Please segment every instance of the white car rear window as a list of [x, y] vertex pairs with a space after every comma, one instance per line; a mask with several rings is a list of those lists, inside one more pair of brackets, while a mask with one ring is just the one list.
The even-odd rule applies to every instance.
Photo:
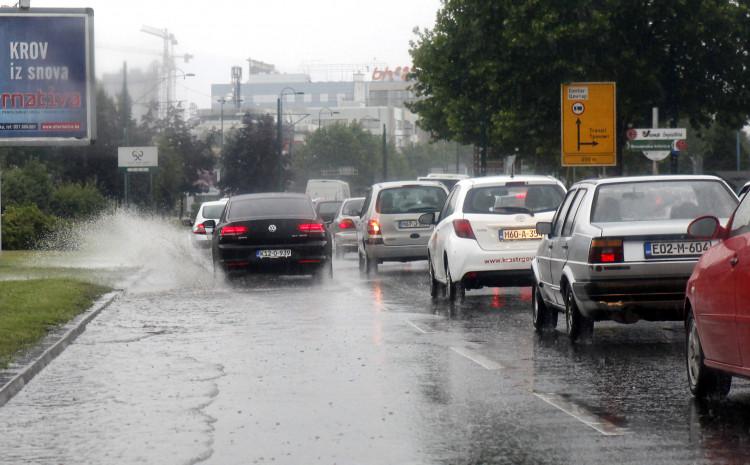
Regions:
[[736, 206], [737, 201], [730, 191], [721, 182], [708, 180], [683, 180], [667, 181], [662, 180], [601, 185], [597, 192], [591, 219], [591, 223], [616, 222], [649, 221], [676, 219], [693, 219], [703, 215], [711, 215], [721, 218], [728, 218]]

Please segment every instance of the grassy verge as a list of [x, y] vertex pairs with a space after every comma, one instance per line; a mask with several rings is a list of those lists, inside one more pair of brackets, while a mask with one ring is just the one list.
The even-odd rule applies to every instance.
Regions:
[[36, 279], [16, 281], [0, 281], [0, 368], [6, 367], [13, 355], [39, 341], [48, 331], [56, 326], [67, 322], [80, 313], [90, 307], [95, 300], [110, 289], [99, 285], [68, 279]]
[[76, 252], [22, 251], [1, 251], [0, 256], [0, 281], [9, 280], [32, 279], [71, 278], [82, 281], [113, 287], [120, 281], [131, 274], [132, 270], [124, 268], [101, 268], [77, 266], [70, 265], [76, 262]]

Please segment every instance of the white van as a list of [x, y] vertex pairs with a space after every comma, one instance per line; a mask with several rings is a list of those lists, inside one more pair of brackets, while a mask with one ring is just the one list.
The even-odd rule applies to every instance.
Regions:
[[350, 189], [347, 182], [339, 180], [317, 179], [312, 179], [307, 182], [306, 190], [305, 193], [314, 201], [327, 200], [336, 201], [342, 201], [350, 197]]

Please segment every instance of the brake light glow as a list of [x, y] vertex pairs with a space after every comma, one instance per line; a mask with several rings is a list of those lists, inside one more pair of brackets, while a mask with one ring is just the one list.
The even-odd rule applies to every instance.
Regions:
[[205, 235], [207, 234], [205, 227], [203, 223], [201, 223], [196, 226], [194, 231], [193, 232], [194, 234], [198, 234]]
[[245, 234], [249, 231], [248, 227], [243, 225], [230, 225], [222, 228], [220, 234], [222, 237], [231, 236], [237, 236]]
[[452, 222], [456, 235], [461, 238], [476, 239], [471, 224], [469, 220], [463, 219], [457, 219]]
[[368, 235], [373, 236], [377, 235], [381, 235], [381, 229], [379, 223], [376, 219], [372, 219], [368, 221], [367, 229]]
[[338, 225], [340, 229], [351, 229], [355, 227], [354, 222], [350, 219], [346, 219], [342, 220]]
[[302, 223], [298, 224], [297, 228], [300, 232], [307, 233], [325, 233], [325, 228], [323, 224], [319, 223]]
[[589, 257], [589, 263], [615, 263], [624, 261], [623, 243], [623, 239], [593, 239], [591, 242]]

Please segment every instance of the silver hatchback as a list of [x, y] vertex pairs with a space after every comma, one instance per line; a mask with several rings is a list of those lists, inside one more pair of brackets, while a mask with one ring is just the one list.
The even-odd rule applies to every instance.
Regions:
[[595, 321], [606, 320], [631, 323], [641, 320], [681, 320], [686, 283], [699, 256], [710, 247], [711, 241], [690, 239], [687, 235], [687, 226], [695, 217], [710, 214], [726, 220], [738, 203], [738, 198], [724, 181], [714, 176], [645, 176], [603, 179], [582, 181], [571, 187], [551, 222], [537, 223], [537, 232], [546, 235], [540, 245], [532, 265], [536, 285], [532, 293], [533, 321], [536, 330], [556, 327], [558, 312], [565, 312], [567, 333], [571, 340], [591, 334]]
[[398, 261], [403, 262], [427, 259], [427, 244], [435, 225], [420, 223], [419, 218], [422, 214], [440, 212], [449, 192], [442, 183], [431, 181], [405, 181], [401, 182], [387, 182], [373, 185], [364, 202], [362, 213], [357, 232], [357, 237], [360, 271], [369, 273], [377, 271], [378, 264], [387, 261]]

